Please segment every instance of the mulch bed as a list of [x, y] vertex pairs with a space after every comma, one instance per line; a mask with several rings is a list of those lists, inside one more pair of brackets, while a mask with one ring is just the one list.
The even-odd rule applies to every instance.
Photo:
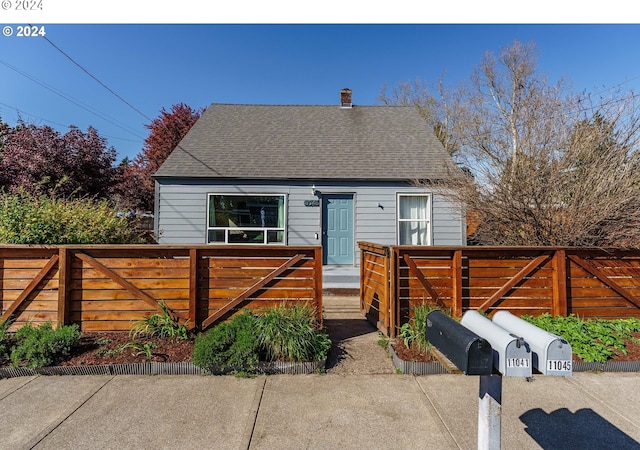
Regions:
[[[190, 362], [194, 344], [194, 340], [184, 341], [155, 338], [149, 339], [136, 339], [138, 343], [153, 342], [151, 361], [139, 349], [131, 348], [121, 348], [132, 340], [128, 332], [83, 332], [79, 346], [74, 349], [72, 353], [63, 360], [56, 363], [60, 366], [79, 366], [102, 365], [156, 362]], [[396, 339], [394, 345], [395, 351], [399, 358], [405, 361], [428, 362], [438, 361], [433, 355], [418, 350], [414, 348], [407, 349], [402, 339]], [[609, 361], [613, 362], [640, 361], [640, 345], [630, 340], [627, 343], [627, 354], [618, 354]], [[634, 333], [635, 339], [640, 339], [640, 333]], [[574, 353], [574, 361], [582, 361]]]
[[[80, 344], [68, 357], [57, 364], [61, 366], [74, 366], [142, 363], [149, 362], [146, 355], [140, 353], [140, 350], [131, 347], [122, 349], [122, 346], [132, 341], [128, 332], [83, 332], [81, 337]], [[171, 341], [167, 339], [151, 338], [153, 339], [137, 339], [136, 342], [143, 343], [151, 342], [156, 345], [152, 350], [151, 362], [190, 362], [194, 344], [193, 339], [186, 341], [179, 340]]]
[[[427, 362], [438, 361], [433, 355], [420, 351], [412, 346], [411, 350], [406, 348], [402, 339], [395, 339], [394, 349], [399, 358], [404, 361]], [[619, 352], [612, 358], [608, 361], [613, 362], [631, 362], [640, 361], [640, 344], [637, 343], [631, 340], [626, 341], [627, 354], [626, 355]], [[574, 354], [573, 356], [573, 360], [579, 362], [584, 361]], [[634, 339], [640, 339], [640, 333], [633, 333]]]
[[397, 355], [400, 359], [404, 361], [427, 362], [434, 362], [438, 360], [434, 356], [427, 352], [422, 351], [413, 346], [411, 348], [407, 348], [404, 343], [403, 339], [396, 339], [394, 345], [394, 349]]

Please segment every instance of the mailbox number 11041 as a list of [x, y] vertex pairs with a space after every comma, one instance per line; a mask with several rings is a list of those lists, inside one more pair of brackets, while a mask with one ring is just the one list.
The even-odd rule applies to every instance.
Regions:
[[507, 362], [507, 367], [510, 368], [528, 368], [529, 366], [529, 359], [525, 358], [509, 358], [505, 361]]

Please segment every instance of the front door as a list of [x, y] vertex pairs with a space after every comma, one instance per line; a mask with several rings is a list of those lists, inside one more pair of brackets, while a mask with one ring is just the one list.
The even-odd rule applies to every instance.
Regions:
[[353, 265], [354, 261], [354, 224], [353, 195], [349, 194], [328, 194], [323, 196], [323, 225], [322, 229], [323, 237], [323, 263], [330, 265]]

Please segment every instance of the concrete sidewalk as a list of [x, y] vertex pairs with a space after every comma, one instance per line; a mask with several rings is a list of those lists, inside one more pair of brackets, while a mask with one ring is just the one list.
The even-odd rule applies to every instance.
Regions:
[[[417, 377], [406, 375], [281, 375], [242, 379], [231, 376], [105, 376], [25, 377], [0, 380], [0, 447], [8, 449], [154, 449], [204, 448], [227, 449], [363, 449], [393, 448], [430, 449], [475, 449], [477, 444], [478, 398], [479, 378], [460, 375], [436, 375]], [[502, 449], [640, 449], [640, 373], [576, 373], [570, 378], [535, 376], [533, 381], [505, 377], [503, 386]]]

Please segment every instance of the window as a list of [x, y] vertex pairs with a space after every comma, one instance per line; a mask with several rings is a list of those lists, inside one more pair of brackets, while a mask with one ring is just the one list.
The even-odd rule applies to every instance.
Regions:
[[285, 244], [285, 195], [247, 195], [225, 194], [209, 194], [208, 199], [207, 243], [216, 243], [237, 244], [241, 243], [252, 244]]
[[430, 216], [430, 195], [418, 195], [398, 194], [398, 239], [400, 245], [431, 245]]

